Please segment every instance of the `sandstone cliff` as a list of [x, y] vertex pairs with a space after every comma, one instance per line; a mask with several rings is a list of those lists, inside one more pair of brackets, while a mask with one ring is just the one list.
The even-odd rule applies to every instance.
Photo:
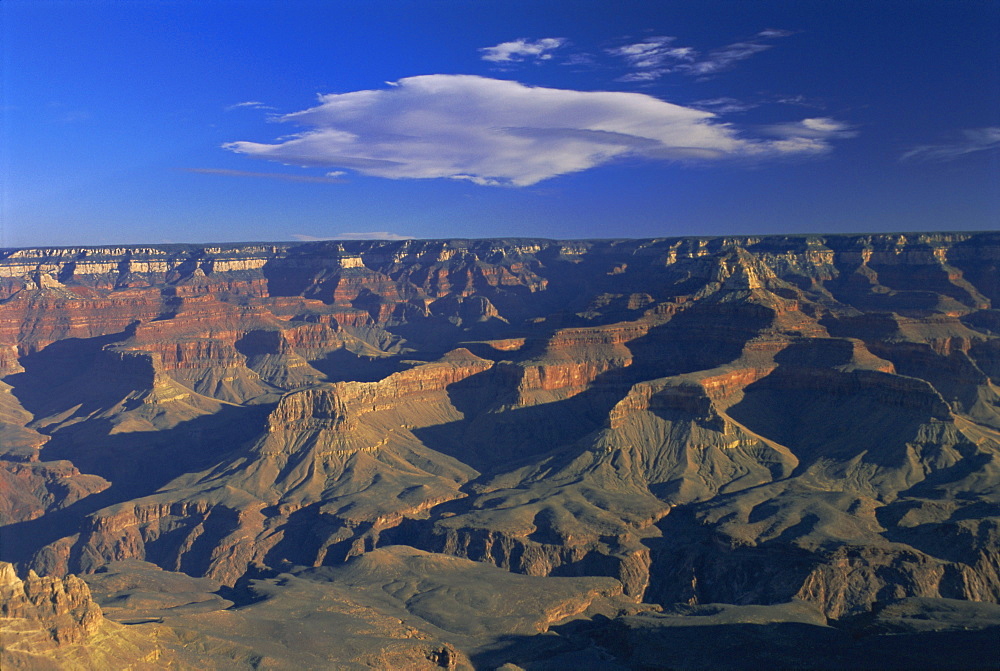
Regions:
[[173, 662], [169, 657], [161, 657], [161, 649], [153, 643], [153, 638], [135, 634], [104, 618], [100, 608], [92, 599], [86, 583], [73, 574], [63, 579], [37, 576], [32, 571], [24, 581], [18, 577], [10, 563], [0, 562], [0, 662], [4, 669], [86, 669], [109, 668], [154, 669]]
[[797, 598], [833, 619], [857, 618], [893, 598], [1000, 601], [998, 486], [1000, 465], [1000, 234], [916, 234], [583, 241], [520, 240], [368, 241], [202, 247], [186, 245], [0, 251], [0, 519], [5, 542], [1, 557], [46, 574], [90, 573], [119, 560], [143, 560], [229, 585], [292, 566], [334, 566], [394, 543], [482, 562], [534, 577], [593, 576], [617, 579], [628, 598], [653, 604], [781, 604]]

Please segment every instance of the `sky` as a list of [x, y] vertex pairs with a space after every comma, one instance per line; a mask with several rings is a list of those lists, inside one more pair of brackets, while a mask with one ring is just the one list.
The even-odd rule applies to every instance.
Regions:
[[537, 237], [556, 239], [1000, 229], [1000, 0], [136, 0], [0, 0], [0, 247], [357, 239]]

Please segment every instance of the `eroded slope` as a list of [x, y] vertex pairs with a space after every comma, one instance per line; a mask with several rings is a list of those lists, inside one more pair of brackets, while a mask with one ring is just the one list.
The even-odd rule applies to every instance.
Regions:
[[[2, 557], [45, 574], [92, 573], [113, 562], [140, 560], [232, 587], [294, 567], [333, 567], [398, 544], [491, 564], [529, 577], [588, 576], [616, 578], [626, 598], [656, 604], [810, 604], [821, 617], [846, 621], [899, 599], [1000, 600], [1000, 397], [999, 236], [993, 233], [555, 242], [540, 240], [355, 242], [254, 246], [17, 250], [0, 257], [0, 385]], [[428, 623], [448, 609], [431, 600]], [[339, 572], [333, 583], [362, 584]]]

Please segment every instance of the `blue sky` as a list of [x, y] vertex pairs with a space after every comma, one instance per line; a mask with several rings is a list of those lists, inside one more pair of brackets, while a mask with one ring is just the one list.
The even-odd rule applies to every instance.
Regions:
[[824, 232], [1000, 229], [1000, 4], [994, 0], [593, 1], [501, 0], [232, 1], [192, 0], [1, 0], [0, 9], [2, 65], [1, 246], [318, 239], [340, 237], [633, 237]]

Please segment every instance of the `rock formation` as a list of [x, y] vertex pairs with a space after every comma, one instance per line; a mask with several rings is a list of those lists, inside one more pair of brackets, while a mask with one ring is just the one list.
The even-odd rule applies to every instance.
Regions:
[[170, 664], [173, 660], [167, 656], [161, 656], [162, 651], [149, 636], [138, 635], [104, 618], [101, 609], [92, 599], [87, 583], [72, 574], [64, 579], [38, 576], [32, 572], [22, 581], [10, 563], [0, 562], [0, 665], [7, 669], [119, 668], [148, 669], [163, 668], [159, 662]]
[[[577, 623], [515, 663], [595, 655], [601, 640], [624, 667], [652, 663], [628, 647], [651, 636], [672, 637], [677, 618], [701, 617], [706, 604], [728, 604], [734, 621], [752, 623], [767, 606], [788, 626], [856, 623], [898, 607], [945, 614], [953, 604], [1000, 602], [1000, 341], [1000, 235], [993, 233], [908, 234], [581, 241], [526, 240], [354, 241], [290, 244], [1, 250], [0, 260], [0, 558], [52, 579], [120, 570], [162, 584], [140, 565], [210, 581], [230, 603], [300, 603], [310, 586], [279, 591], [280, 575], [338, 585], [382, 584], [385, 566], [441, 569], [440, 556], [474, 561], [542, 581], [568, 577], [609, 581], [621, 590], [602, 625], [595, 610], [556, 600]], [[398, 647], [399, 652], [444, 666], [504, 661], [499, 649], [440, 625], [445, 602], [422, 596], [428, 648]], [[338, 592], [343, 608], [371, 608], [377, 620], [401, 606]], [[217, 606], [215, 644], [251, 659], [247, 641], [219, 643], [227, 606]], [[279, 645], [267, 654], [274, 664], [295, 665]], [[197, 626], [177, 622], [170, 636], [193, 636]], [[519, 624], [509, 635], [536, 636]], [[389, 626], [386, 640], [405, 636]]]

